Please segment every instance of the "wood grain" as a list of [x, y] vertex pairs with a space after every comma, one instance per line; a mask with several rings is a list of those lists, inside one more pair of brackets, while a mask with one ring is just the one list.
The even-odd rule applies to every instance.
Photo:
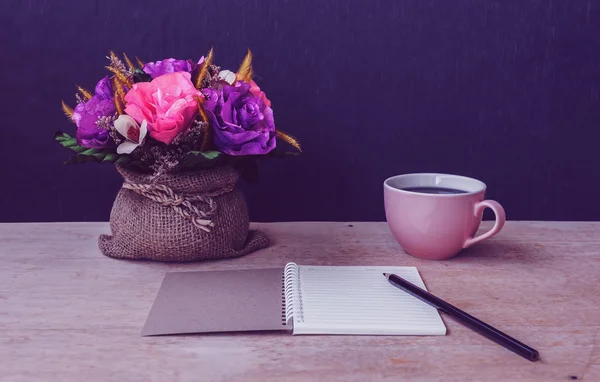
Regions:
[[[47, 380], [74, 381], [305, 381], [437, 380], [452, 381], [486, 380], [535, 381], [600, 380], [600, 223], [509, 222], [499, 236], [470, 249], [452, 260], [438, 262], [424, 261], [405, 255], [391, 237], [385, 223], [289, 223], [253, 224], [269, 234], [275, 243], [269, 248], [239, 259], [191, 264], [170, 264], [122, 261], [105, 258], [96, 247], [97, 235], [109, 231], [106, 223], [0, 224], [0, 378], [3, 382]], [[444, 317], [450, 333], [445, 337], [293, 336], [282, 334], [221, 334], [142, 338], [139, 333], [166, 271], [181, 271], [282, 266], [289, 261], [306, 264], [363, 265], [416, 265], [431, 291], [539, 350], [543, 360], [532, 364]]]

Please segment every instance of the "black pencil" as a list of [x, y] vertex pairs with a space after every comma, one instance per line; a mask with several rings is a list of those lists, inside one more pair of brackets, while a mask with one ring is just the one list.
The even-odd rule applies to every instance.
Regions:
[[469, 328], [502, 346], [533, 362], [539, 360], [539, 353], [534, 349], [526, 345], [467, 313], [396, 275], [384, 273], [383, 275], [387, 278], [390, 283], [413, 296], [447, 314]]

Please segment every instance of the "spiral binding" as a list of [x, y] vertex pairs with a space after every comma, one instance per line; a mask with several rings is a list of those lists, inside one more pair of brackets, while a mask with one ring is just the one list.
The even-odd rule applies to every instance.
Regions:
[[285, 306], [285, 319], [288, 324], [292, 318], [296, 322], [303, 322], [303, 318], [300, 286], [299, 273], [297, 264], [293, 263], [289, 263], [285, 266], [284, 273], [284, 284]]

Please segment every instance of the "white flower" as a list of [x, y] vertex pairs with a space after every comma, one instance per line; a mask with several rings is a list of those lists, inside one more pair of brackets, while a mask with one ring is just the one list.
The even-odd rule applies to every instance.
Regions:
[[234, 85], [233, 84], [236, 80], [236, 75], [235, 73], [228, 70], [223, 70], [219, 72], [218, 77], [221, 80], [226, 82], [230, 85]]
[[114, 126], [118, 133], [127, 139], [117, 147], [117, 154], [129, 154], [137, 147], [143, 143], [148, 131], [147, 128], [147, 121], [144, 119], [140, 127], [133, 118], [126, 114], [122, 114], [114, 121]]

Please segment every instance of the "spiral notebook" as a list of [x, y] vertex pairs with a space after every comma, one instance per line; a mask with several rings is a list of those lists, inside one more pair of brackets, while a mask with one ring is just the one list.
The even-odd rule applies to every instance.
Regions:
[[382, 273], [394, 273], [426, 290], [424, 283], [415, 267], [364, 266], [311, 266], [289, 263], [283, 268], [219, 271], [173, 272], [167, 273], [142, 330], [142, 336], [193, 333], [256, 331], [288, 331], [295, 335], [324, 334], [353, 335], [446, 335], [446, 329], [437, 310], [421, 301], [390, 285]]

